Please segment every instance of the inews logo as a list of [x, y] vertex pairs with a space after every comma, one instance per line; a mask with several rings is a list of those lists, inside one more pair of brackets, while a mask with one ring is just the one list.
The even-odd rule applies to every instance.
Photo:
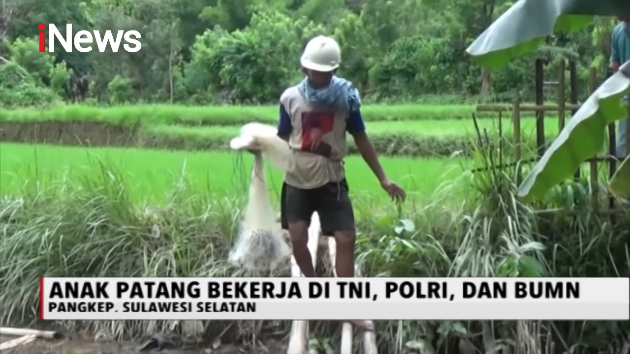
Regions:
[[[142, 36], [138, 31], [132, 30], [128, 31], [118, 30], [115, 39], [111, 30], [102, 31], [96, 30], [91, 31], [81, 30], [77, 32], [73, 37], [72, 24], [66, 24], [65, 29], [65, 37], [61, 32], [54, 24], [48, 24], [48, 52], [55, 52], [55, 37], [66, 52], [73, 52], [73, 47], [79, 52], [85, 53], [92, 51], [94, 42], [95, 42], [99, 52], [105, 52], [109, 46], [112, 52], [118, 52], [121, 42], [125, 42], [123, 47], [126, 52], [133, 53], [138, 52], [141, 48], [141, 44], [139, 40]], [[46, 52], [46, 43], [45, 32], [39, 32], [39, 52]], [[46, 24], [39, 24], [39, 30], [42, 31], [46, 30]]]

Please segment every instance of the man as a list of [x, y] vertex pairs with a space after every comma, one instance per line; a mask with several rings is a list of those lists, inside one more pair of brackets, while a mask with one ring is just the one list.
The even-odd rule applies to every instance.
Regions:
[[[630, 15], [618, 16], [620, 22], [614, 29], [612, 33], [611, 44], [611, 53], [610, 64], [613, 73], [616, 73], [622, 65], [630, 60]], [[627, 134], [628, 116], [627, 118], [620, 121], [618, 127], [617, 157], [622, 158], [626, 157], [627, 141], [628, 137]], [[630, 104], [630, 98], [626, 96], [623, 101], [626, 106]]]
[[[355, 223], [352, 204], [348, 194], [349, 190], [345, 175], [343, 160], [346, 149], [346, 132], [351, 134], [361, 155], [378, 179], [382, 187], [394, 201], [402, 201], [405, 197], [405, 191], [388, 178], [379, 162], [374, 148], [366, 133], [360, 110], [360, 100], [358, 92], [349, 81], [333, 76], [341, 61], [340, 47], [333, 38], [318, 36], [308, 42], [301, 58], [302, 71], [307, 77], [298, 85], [287, 89], [281, 96], [280, 115], [278, 127], [278, 135], [289, 142], [295, 159], [295, 168], [285, 174], [281, 200], [281, 213], [282, 227], [289, 230], [294, 257], [305, 277], [316, 277], [315, 271], [307, 245], [309, 224], [313, 213], [318, 212], [324, 236], [335, 236], [337, 247], [336, 272], [339, 277], [354, 277]], [[373, 331], [372, 321], [349, 321], [363, 330]]]

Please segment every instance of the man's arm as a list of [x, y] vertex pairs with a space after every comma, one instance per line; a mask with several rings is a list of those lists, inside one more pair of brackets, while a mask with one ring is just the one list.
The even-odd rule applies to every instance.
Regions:
[[285, 108], [283, 104], [280, 104], [279, 116], [279, 120], [277, 129], [278, 131], [277, 136], [284, 140], [288, 142], [290, 134], [292, 130], [292, 126], [290, 117]]
[[346, 129], [353, 137], [357, 147], [363, 158], [367, 164], [381, 183], [387, 180], [387, 176], [383, 170], [374, 147], [366, 133], [365, 126], [362, 116], [359, 110], [351, 112], [349, 119], [348, 120]]
[[619, 52], [618, 27], [619, 25], [613, 29], [611, 36], [611, 47], [610, 66], [612, 73], [616, 73], [619, 69], [621, 62]]

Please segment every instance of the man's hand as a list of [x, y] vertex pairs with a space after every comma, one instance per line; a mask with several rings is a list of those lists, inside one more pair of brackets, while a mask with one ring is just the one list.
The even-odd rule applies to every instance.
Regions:
[[388, 179], [385, 179], [381, 181], [381, 185], [383, 189], [387, 192], [391, 199], [398, 202], [404, 201], [406, 197], [406, 193], [402, 188], [392, 181]]

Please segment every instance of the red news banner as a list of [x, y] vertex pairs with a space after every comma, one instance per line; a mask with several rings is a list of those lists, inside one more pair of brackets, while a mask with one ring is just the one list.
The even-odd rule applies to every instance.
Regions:
[[342, 320], [347, 318], [381, 320], [611, 320], [629, 320], [629, 293], [630, 283], [628, 278], [350, 278], [69, 278], [40, 278], [40, 317], [45, 320], [297, 320]]

